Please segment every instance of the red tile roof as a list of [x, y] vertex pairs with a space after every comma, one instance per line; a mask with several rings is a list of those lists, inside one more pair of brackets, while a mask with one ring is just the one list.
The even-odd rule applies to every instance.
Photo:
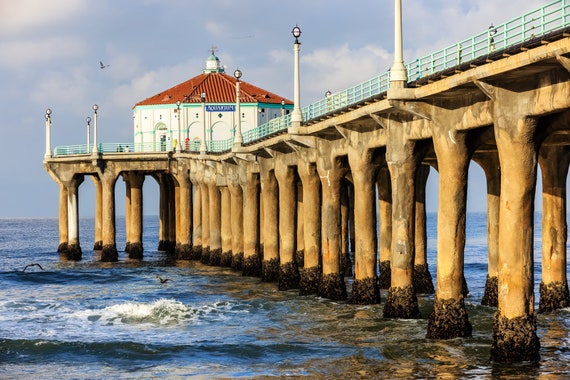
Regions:
[[[178, 100], [185, 103], [201, 103], [200, 93], [206, 93], [206, 103], [234, 103], [236, 100], [236, 78], [222, 72], [211, 72], [201, 74], [191, 79], [137, 103], [135, 106], [169, 104], [175, 104]], [[260, 103], [281, 104], [282, 99], [287, 104], [293, 104], [293, 102], [287, 99], [241, 80], [240, 87], [240, 102], [245, 103]]]

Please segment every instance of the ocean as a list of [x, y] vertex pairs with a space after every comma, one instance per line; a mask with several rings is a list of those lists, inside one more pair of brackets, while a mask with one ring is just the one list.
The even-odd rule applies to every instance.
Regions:
[[[472, 338], [435, 341], [426, 339], [427, 324], [433, 303], [433, 295], [418, 295], [422, 320], [387, 320], [381, 315], [387, 293], [382, 290], [382, 304], [366, 306], [331, 301], [313, 296], [299, 296], [297, 291], [277, 291], [277, 284], [263, 282], [227, 268], [207, 266], [195, 261], [178, 261], [156, 249], [158, 242], [158, 217], [144, 216], [144, 241], [145, 255], [142, 261], [129, 260], [122, 251], [125, 241], [124, 218], [117, 218], [117, 241], [120, 262], [102, 264], [93, 250], [94, 219], [80, 219], [80, 239], [84, 258], [78, 262], [63, 261], [58, 254], [58, 224], [56, 218], [0, 219], [0, 379], [141, 379], [164, 378], [223, 379], [236, 378], [397, 379], [417, 378], [508, 379], [562, 378], [570, 375], [570, 308], [538, 316], [538, 334], [541, 342], [540, 363], [499, 364], [489, 361], [494, 308], [480, 305], [487, 273], [486, 214], [470, 213], [467, 219], [467, 243], [465, 251], [465, 276], [470, 292], [466, 304], [473, 331]], [[435, 282], [436, 214], [428, 214], [428, 263]], [[538, 214], [535, 235], [535, 290], [537, 303], [540, 278], [540, 218]], [[36, 266], [25, 268], [30, 263], [39, 263], [43, 269]], [[352, 280], [346, 278], [349, 293]]]

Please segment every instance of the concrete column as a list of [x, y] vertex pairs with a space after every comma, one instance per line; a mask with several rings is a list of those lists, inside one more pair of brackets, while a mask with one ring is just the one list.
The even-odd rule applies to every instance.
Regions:
[[296, 173], [293, 167], [289, 166], [280, 159], [275, 159], [275, 176], [277, 180], [279, 189], [279, 209], [278, 213], [279, 239], [279, 258], [280, 262], [278, 286], [279, 290], [299, 289], [299, 273], [294, 258], [296, 251], [296, 222], [297, 200], [296, 191], [297, 187], [296, 180]]
[[231, 220], [232, 216], [231, 211], [231, 195], [227, 186], [220, 186], [221, 198], [221, 253], [220, 266], [226, 267], [230, 267], [232, 262], [232, 241]]
[[201, 189], [200, 185], [195, 178], [192, 178], [192, 182], [193, 198], [192, 200], [193, 210], [192, 214], [193, 218], [193, 232], [192, 243], [191, 260], [200, 260], [202, 252], [202, 212]]
[[296, 208], [296, 250], [294, 260], [298, 272], [300, 272], [304, 266], [304, 212], [303, 189], [302, 183], [299, 178], [296, 182], [297, 187], [296, 188], [297, 199]]
[[344, 159], [330, 157], [330, 153], [323, 150], [320, 155], [317, 167], [321, 182], [322, 195], [321, 224], [322, 275], [318, 293], [319, 296], [333, 300], [346, 300], [347, 296], [346, 287], [343, 276], [340, 271], [341, 241], [339, 234], [341, 230], [341, 215], [340, 192], [341, 181], [347, 172], [347, 164]]
[[485, 172], [487, 187], [487, 228], [488, 234], [487, 238], [488, 244], [488, 272], [486, 281], [484, 294], [481, 301], [482, 305], [498, 307], [498, 243], [499, 221], [500, 191], [501, 173], [499, 163], [498, 152], [489, 152], [484, 154], [478, 153], [474, 157], [474, 161], [478, 163]]
[[68, 242], [66, 250], [63, 252], [67, 260], [81, 260], [82, 254], [79, 239], [79, 217], [78, 194], [78, 188], [84, 179], [83, 175], [76, 175], [66, 184], [67, 188], [67, 208]]
[[415, 252], [415, 175], [418, 159], [414, 153], [415, 145], [412, 141], [406, 141], [402, 124], [391, 121], [394, 125], [388, 125], [389, 135], [386, 156], [391, 178], [392, 194], [392, 240], [390, 265], [391, 269], [391, 285], [388, 291], [383, 313], [386, 318], [420, 318], [421, 316], [413, 287], [412, 278]]
[[175, 253], [176, 242], [177, 222], [178, 217], [176, 213], [177, 197], [177, 193], [176, 189], [172, 175], [168, 174], [165, 178], [168, 184], [168, 215], [169, 219], [168, 224], [168, 247], [167, 251], [170, 255]]
[[117, 177], [111, 170], [101, 177], [102, 189], [102, 203], [103, 207], [102, 214], [102, 237], [103, 242], [101, 254], [101, 262], [109, 262], [118, 261], [118, 252], [116, 246], [116, 234], [115, 211], [115, 185]]
[[169, 227], [169, 223], [170, 219], [169, 214], [169, 187], [167, 182], [165, 179], [166, 174], [158, 174], [156, 178], [159, 185], [159, 236], [158, 251], [168, 251]]
[[566, 252], [567, 234], [566, 211], [566, 181], [570, 157], [570, 153], [566, 147], [554, 145], [548, 146], [542, 144], [538, 157], [542, 175], [542, 275], [540, 289], [539, 312], [548, 312], [570, 306], [570, 298], [566, 273], [567, 263]]
[[178, 195], [176, 198], [176, 213], [177, 217], [176, 226], [176, 245], [175, 250], [177, 259], [188, 260], [192, 258], [192, 243], [191, 239], [192, 223], [192, 187], [187, 170], [181, 170], [175, 177], [176, 182], [175, 185], [178, 190]]
[[351, 249], [354, 249], [354, 242], [353, 215], [353, 187], [349, 180], [343, 180], [341, 183], [341, 240], [341, 273], [346, 277], [350, 277], [353, 275], [352, 270], [352, 266]]
[[303, 269], [300, 272], [300, 295], [308, 295], [317, 294], [321, 273], [321, 261], [320, 257], [321, 251], [321, 209], [320, 178], [315, 164], [300, 160], [298, 166], [298, 173], [302, 181], [303, 197], [303, 207], [304, 263]]
[[259, 225], [260, 221], [259, 182], [259, 177], [258, 173], [251, 172], [240, 176], [240, 178], [243, 194], [243, 221], [244, 243], [243, 276], [261, 276], [261, 262], [259, 252]]
[[[533, 220], [537, 157], [535, 137], [536, 122], [535, 118], [516, 116], [522, 114], [528, 102], [518, 99], [521, 109], [507, 106], [513, 104], [512, 93], [505, 94], [499, 93], [495, 107], [495, 134], [501, 169], [501, 189], [499, 219], [498, 298], [498, 310], [495, 315], [493, 329], [493, 340], [491, 348], [491, 359], [498, 362], [538, 360], [540, 343], [536, 333], [536, 315], [534, 309], [534, 297], [533, 286], [534, 278], [533, 245], [534, 234]], [[506, 105], [501, 108], [501, 99]]]
[[99, 177], [95, 175], [91, 175], [90, 177], [95, 187], [95, 214], [94, 221], [95, 225], [94, 238], [94, 245], [93, 249], [96, 251], [100, 251], [102, 248], [102, 186]]
[[210, 198], [209, 186], [203, 179], [200, 183], [201, 205], [202, 227], [202, 246], [201, 255], [200, 259], [201, 263], [208, 264], [210, 263], [210, 217], [209, 196]]
[[430, 169], [429, 165], [422, 164], [418, 168], [416, 174], [416, 190], [415, 203], [416, 207], [415, 222], [415, 252], [413, 282], [416, 294], [434, 294], [434, 287], [427, 261], [427, 242], [426, 219], [425, 191]]
[[390, 174], [389, 170], [387, 166], [382, 166], [379, 171], [377, 178], [378, 210], [379, 218], [379, 267], [380, 271], [379, 284], [379, 289], [389, 289], [391, 282], [391, 269], [390, 265], [392, 236], [392, 198]]
[[234, 269], [239, 270], [243, 270], [244, 246], [244, 213], [243, 192], [236, 177], [235, 181], [228, 182], [228, 186], [231, 198], [231, 234], [232, 254], [230, 266]]
[[68, 193], [67, 186], [60, 182], [58, 182], [59, 190], [59, 204], [58, 217], [59, 235], [59, 239], [58, 252], [61, 253], [65, 252], [67, 249], [69, 237], [68, 230], [68, 212], [67, 203]]
[[280, 265], [279, 258], [279, 229], [278, 225], [279, 195], [279, 191], [277, 181], [273, 170], [262, 166], [261, 177], [261, 194], [263, 206], [263, 250], [262, 273], [261, 277], [262, 281], [271, 282], [278, 281]]
[[210, 254], [209, 265], [219, 266], [221, 261], [222, 246], [221, 237], [221, 193], [216, 183], [214, 175], [208, 180], [209, 198], [209, 212], [210, 240], [209, 238], [210, 246]]
[[347, 150], [354, 186], [354, 215], [355, 231], [354, 278], [351, 296], [349, 302], [355, 304], [375, 304], [380, 302], [380, 295], [376, 273], [377, 265], [376, 209], [375, 180], [377, 167], [372, 162], [374, 151], [366, 150], [361, 146], [351, 147]]
[[127, 199], [126, 215], [127, 223], [126, 227], [127, 233], [127, 241], [125, 250], [131, 259], [142, 259], [143, 255], [143, 245], [142, 241], [143, 233], [143, 194], [142, 187], [145, 179], [144, 174], [137, 172], [129, 172], [125, 174], [126, 178], [127, 192], [126, 191]]
[[439, 175], [438, 214], [437, 229], [438, 233], [437, 250], [437, 285], [433, 311], [429, 319], [426, 337], [430, 339], [450, 339], [458, 337], [471, 337], [472, 329], [465, 307], [463, 291], [464, 269], [464, 258], [466, 215], [467, 181], [471, 151], [467, 145], [467, 133], [459, 133], [446, 126], [457, 124], [446, 120], [446, 124], [434, 126], [433, 143], [437, 158]]

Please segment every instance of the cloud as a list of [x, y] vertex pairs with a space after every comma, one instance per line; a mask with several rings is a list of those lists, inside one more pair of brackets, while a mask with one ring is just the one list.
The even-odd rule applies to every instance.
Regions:
[[73, 36], [56, 36], [54, 37], [42, 38], [34, 40], [16, 41], [9, 41], [0, 43], [0, 67], [15, 68], [22, 70], [27, 70], [29, 65], [35, 65], [56, 60], [61, 61], [84, 54], [86, 50], [85, 44], [80, 40]]
[[42, 27], [60, 24], [61, 22], [74, 16], [82, 9], [86, 9], [88, 0], [14, 0], [0, 2], [0, 37], [6, 37], [24, 34]]

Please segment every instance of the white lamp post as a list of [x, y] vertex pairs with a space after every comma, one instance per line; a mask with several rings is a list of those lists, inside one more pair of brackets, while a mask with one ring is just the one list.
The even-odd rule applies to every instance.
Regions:
[[395, 0], [395, 23], [394, 28], [395, 37], [394, 60], [393, 66], [390, 70], [390, 79], [391, 87], [398, 87], [403, 88], [408, 81], [406, 69], [404, 65], [403, 54], [402, 29], [402, 23], [401, 0]]
[[50, 158], [52, 157], [51, 150], [51, 118], [52, 110], [48, 108], [46, 111], [45, 117], [46, 121], [46, 140], [45, 153], [44, 158]]
[[91, 118], [89, 117], [86, 118], [87, 126], [87, 138], [86, 153], [89, 153], [90, 147], [90, 128]]
[[240, 99], [240, 79], [242, 75], [241, 70], [237, 69], [234, 72], [234, 76], [236, 79], [236, 111], [237, 117], [236, 130], [234, 138], [234, 146], [241, 146], [243, 139], [241, 127], [241, 122]]
[[176, 103], [177, 107], [178, 128], [178, 152], [181, 152], [182, 150], [181, 131], [181, 124], [180, 120], [181, 116], [180, 109], [181, 102], [179, 99]]
[[300, 43], [298, 39], [302, 33], [300, 29], [297, 25], [293, 28], [292, 33], [295, 39], [294, 46], [294, 108], [291, 117], [291, 122], [294, 127], [299, 127], [302, 120], [302, 115], [300, 107], [300, 87], [299, 64], [299, 53]]
[[202, 92], [200, 96], [201, 97], [202, 107], [203, 128], [201, 142], [199, 150], [200, 150], [200, 154], [205, 154], [207, 150], [206, 141], [206, 118], [205, 107], [206, 93]]
[[98, 156], [99, 151], [97, 143], [97, 111], [99, 107], [97, 104], [93, 104], [94, 115], [93, 120], [94, 128], [93, 147], [93, 154], [94, 156]]

